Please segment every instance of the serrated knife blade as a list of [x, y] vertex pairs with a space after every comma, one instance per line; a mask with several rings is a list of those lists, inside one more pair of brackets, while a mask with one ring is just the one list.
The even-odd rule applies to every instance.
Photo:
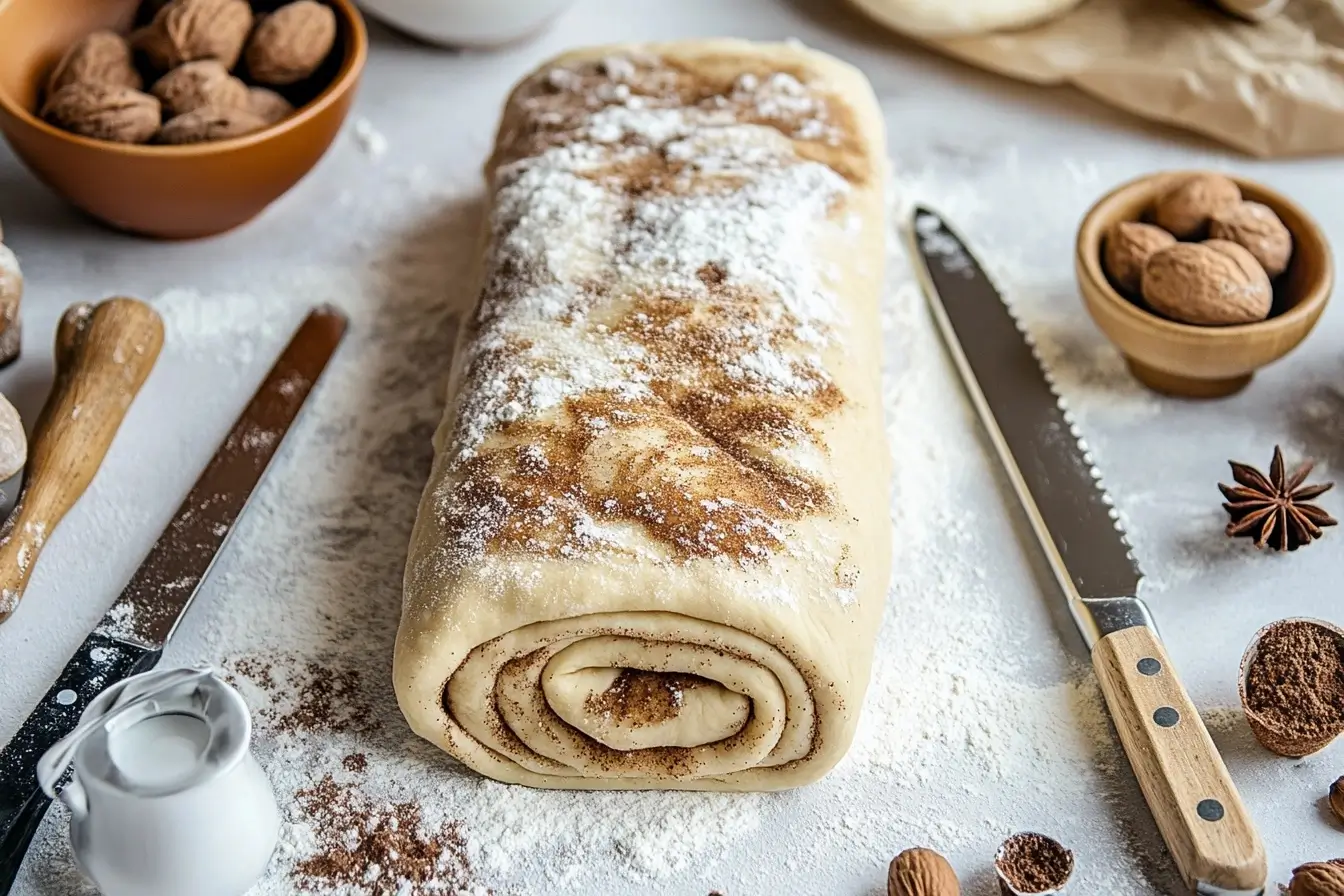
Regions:
[[1137, 596], [1141, 573], [1091, 455], [1038, 360], [1030, 340], [975, 259], [955, 233], [936, 214], [921, 208], [914, 213], [912, 232], [929, 289], [933, 314], [973, 401], [1066, 596], [1089, 648], [1108, 632], [1137, 622], [1151, 624], [1151, 618]]
[[1268, 874], [1262, 842], [1221, 758], [1166, 653], [1147, 608], [1136, 595], [1141, 575], [1092, 457], [1038, 359], [1030, 340], [962, 239], [934, 211], [915, 209], [909, 232], [916, 264], [935, 322], [1088, 645], [1106, 703], [1143, 794], [1187, 886], [1201, 894], [1262, 894]]

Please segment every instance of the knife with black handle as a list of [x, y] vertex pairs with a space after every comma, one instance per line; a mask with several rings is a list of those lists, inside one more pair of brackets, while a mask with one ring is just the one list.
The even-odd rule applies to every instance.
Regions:
[[911, 235], [917, 266], [933, 315], [965, 387], [1023, 507], [1089, 649], [1109, 711], [1144, 796], [1185, 882], [1198, 894], [1263, 894], [1268, 868], [1262, 842], [1225, 765], [1163, 647], [1148, 608], [1137, 596], [1141, 574], [1088, 450], [1053, 389], [1021, 327], [963, 241], [934, 213], [921, 207], [914, 212]]
[[335, 351], [346, 329], [343, 313], [326, 307], [313, 310], [296, 332], [148, 555], [103, 619], [78, 650], [13, 739], [0, 752], [0, 896], [10, 893], [26, 852], [50, 802], [40, 788], [36, 775], [37, 762], [47, 749], [76, 727], [83, 709], [104, 689], [130, 676], [153, 667], [197, 593], [284, 438]]

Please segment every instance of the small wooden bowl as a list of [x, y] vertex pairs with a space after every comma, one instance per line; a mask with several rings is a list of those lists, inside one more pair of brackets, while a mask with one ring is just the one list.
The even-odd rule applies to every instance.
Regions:
[[1222, 327], [1189, 325], [1158, 316], [1125, 297], [1112, 284], [1102, 268], [1101, 252], [1104, 235], [1115, 222], [1140, 220], [1169, 180], [1198, 172], [1161, 172], [1124, 183], [1099, 200], [1084, 218], [1077, 236], [1075, 270], [1085, 305], [1098, 326], [1120, 350], [1134, 376], [1155, 391], [1183, 397], [1214, 398], [1233, 394], [1246, 386], [1257, 369], [1286, 355], [1306, 337], [1322, 314], [1333, 287], [1333, 264], [1331, 250], [1320, 227], [1294, 201], [1260, 184], [1228, 174], [1240, 188], [1245, 199], [1262, 203], [1275, 211], [1293, 235], [1294, 251], [1288, 270], [1275, 281], [1274, 309], [1268, 319], [1255, 323]]
[[263, 130], [234, 139], [182, 146], [134, 145], [88, 139], [53, 127], [35, 115], [47, 76], [65, 50], [78, 39], [99, 28], [128, 32], [140, 0], [0, 0], [0, 35], [4, 35], [4, 51], [0, 53], [0, 127], [19, 158], [40, 179], [74, 205], [115, 228], [150, 237], [166, 239], [196, 238], [225, 232], [252, 219], [304, 177], [328, 149], [349, 111], [367, 54], [368, 34], [353, 0], [324, 0], [336, 13], [338, 27], [337, 48], [313, 80], [326, 85], [316, 96], [294, 97], [304, 103], [291, 117]]
[[1239, 669], [1238, 692], [1248, 724], [1257, 740], [1267, 749], [1279, 755], [1291, 758], [1301, 758], [1319, 752], [1327, 747], [1344, 732], [1323, 732], [1317, 737], [1303, 737], [1284, 730], [1252, 709], [1247, 694], [1247, 681], [1251, 666], [1257, 656], [1260, 643], [1269, 632], [1287, 623], [1305, 622], [1330, 632], [1340, 639], [1344, 639], [1344, 631], [1329, 621], [1304, 617], [1291, 617], [1267, 624], [1255, 634], [1243, 655]]

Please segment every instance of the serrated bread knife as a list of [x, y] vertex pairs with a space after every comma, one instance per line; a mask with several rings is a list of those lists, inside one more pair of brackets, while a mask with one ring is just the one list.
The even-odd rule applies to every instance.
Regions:
[[1218, 752], [1166, 654], [1149, 611], [1137, 595], [1141, 575], [1089, 454], [1012, 314], [965, 244], [934, 212], [916, 208], [910, 234], [919, 273], [935, 319], [957, 369], [1050, 564], [1090, 651], [1105, 699], [1125, 751], [1161, 833], [1186, 883], [1199, 894], [1263, 894], [1268, 870], [1262, 842]]
[[0, 753], [0, 896], [10, 893], [28, 847], [50, 802], [36, 779], [38, 760], [50, 747], [75, 728], [85, 707], [103, 690], [124, 679], [154, 667], [279, 448], [341, 340], [347, 324], [343, 314], [332, 308], [317, 308], [308, 315], [282, 353], [164, 531], [101, 622], [78, 649], [39, 704]]

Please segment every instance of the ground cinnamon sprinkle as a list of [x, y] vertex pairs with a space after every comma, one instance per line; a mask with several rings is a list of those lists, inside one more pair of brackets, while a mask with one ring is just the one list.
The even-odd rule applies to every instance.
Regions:
[[588, 699], [584, 706], [590, 713], [612, 717], [618, 721], [639, 724], [656, 724], [677, 716], [683, 706], [685, 691], [710, 683], [706, 679], [690, 674], [667, 674], [641, 670], [625, 669], [605, 691]]
[[1344, 728], [1344, 640], [1332, 631], [1308, 621], [1294, 620], [1274, 625], [1261, 639], [1247, 673], [1245, 692], [1249, 708], [1266, 722], [1290, 736], [1311, 739], [1329, 735]]
[[371, 896], [418, 896], [422, 894], [467, 893], [489, 896], [492, 892], [475, 882], [460, 824], [454, 821], [429, 834], [422, 829], [421, 807], [412, 802], [375, 804], [352, 786], [339, 784], [329, 775], [312, 788], [296, 792], [296, 802], [317, 828], [318, 852], [297, 865], [292, 874], [298, 891], [323, 892], [342, 887]]
[[291, 734], [316, 731], [341, 732], [352, 730], [371, 730], [379, 726], [361, 689], [361, 676], [357, 670], [336, 668], [325, 663], [283, 655], [268, 661], [257, 657], [241, 657], [229, 663], [233, 684], [240, 676], [267, 693], [268, 705], [253, 706], [254, 714], [259, 723], [272, 730]]
[[369, 709], [360, 698], [360, 674], [354, 669], [336, 670], [311, 661], [306, 664], [306, 680], [299, 688], [297, 706], [277, 719], [277, 725], [283, 730], [293, 731], [298, 730], [309, 731], [318, 730], [339, 731], [365, 727], [370, 724]]
[[343, 758], [343, 765], [346, 770], [356, 773], [361, 773], [365, 771], [367, 767], [367, 758], [365, 754], [361, 753], [352, 753]]

